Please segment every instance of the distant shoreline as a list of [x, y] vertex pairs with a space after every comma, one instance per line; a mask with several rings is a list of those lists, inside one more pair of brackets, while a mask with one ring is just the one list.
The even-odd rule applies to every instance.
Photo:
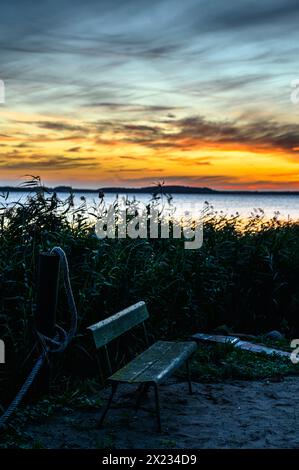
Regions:
[[96, 189], [84, 188], [73, 188], [68, 186], [46, 187], [34, 187], [16, 186], [18, 187], [10, 186], [0, 186], [0, 192], [37, 192], [40, 188], [50, 193], [71, 193], [69, 192], [78, 193], [86, 193], [97, 194], [101, 193], [136, 194], [160, 194], [162, 192], [166, 194], [194, 194], [217, 195], [248, 195], [273, 196], [290, 195], [299, 196], [299, 191], [274, 191], [272, 190], [266, 191], [230, 190], [215, 190], [210, 188], [204, 187], [174, 186], [166, 185], [161, 187], [155, 186], [133, 188], [131, 187], [104, 187]]

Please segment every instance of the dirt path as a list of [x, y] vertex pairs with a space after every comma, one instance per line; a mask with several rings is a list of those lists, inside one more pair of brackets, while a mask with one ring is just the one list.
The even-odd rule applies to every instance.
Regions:
[[[242, 381], [226, 382], [219, 384], [194, 384], [194, 395], [190, 396], [185, 393], [187, 388], [186, 384], [172, 381], [161, 387], [162, 421], [165, 430], [160, 434], [155, 432], [155, 416], [141, 409], [135, 417], [132, 408], [136, 398], [130, 392], [133, 388], [123, 387], [118, 396], [117, 407], [111, 410], [103, 429], [98, 431], [95, 427], [100, 411], [78, 411], [70, 410], [46, 419], [44, 423], [31, 425], [25, 430], [35, 441], [48, 448], [198, 448], [299, 448], [298, 426], [299, 422], [299, 378], [287, 377], [281, 382], [272, 382], [262, 381], [252, 382]], [[153, 408], [152, 392], [144, 406]], [[103, 397], [107, 397], [107, 391], [103, 391]]]

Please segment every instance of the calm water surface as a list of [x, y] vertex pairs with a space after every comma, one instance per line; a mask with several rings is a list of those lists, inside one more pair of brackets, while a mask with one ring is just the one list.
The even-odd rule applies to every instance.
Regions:
[[[236, 214], [238, 212], [241, 216], [246, 218], [250, 216], [252, 212], [261, 209], [264, 211], [266, 219], [274, 216], [276, 212], [279, 212], [280, 217], [284, 219], [290, 218], [295, 220], [299, 220], [299, 196], [293, 195], [225, 195], [221, 194], [209, 195], [205, 194], [193, 195], [184, 194], [182, 195], [174, 195], [173, 204], [176, 208], [177, 215], [183, 215], [185, 211], [189, 211], [195, 217], [200, 214], [206, 202], [209, 203], [215, 211], [223, 213], [228, 216]], [[99, 199], [97, 194], [83, 193], [77, 193], [75, 196], [75, 205], [82, 203], [81, 196], [85, 197], [88, 205], [97, 204]], [[27, 193], [11, 192], [7, 201], [12, 202], [26, 199]], [[146, 204], [150, 201], [151, 195], [147, 194], [136, 194], [136, 199]], [[109, 204], [115, 200], [116, 194], [111, 194], [105, 195], [106, 204]], [[67, 193], [62, 193], [58, 195], [63, 199], [67, 198]], [[129, 194], [127, 198], [133, 199], [135, 194]], [[124, 195], [119, 196], [124, 198]]]

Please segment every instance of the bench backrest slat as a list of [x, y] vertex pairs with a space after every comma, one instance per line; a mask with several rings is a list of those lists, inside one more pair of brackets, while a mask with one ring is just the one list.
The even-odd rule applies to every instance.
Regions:
[[97, 349], [107, 344], [129, 330], [148, 319], [149, 315], [145, 302], [141, 301], [99, 322], [87, 328], [92, 332], [95, 343]]

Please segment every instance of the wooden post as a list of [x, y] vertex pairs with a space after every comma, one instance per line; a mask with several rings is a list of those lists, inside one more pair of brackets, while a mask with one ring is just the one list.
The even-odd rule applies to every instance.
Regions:
[[[38, 280], [37, 289], [37, 300], [35, 322], [36, 330], [41, 333], [53, 339], [55, 332], [56, 314], [58, 294], [60, 258], [56, 255], [52, 255], [48, 253], [40, 253], [39, 258]], [[51, 365], [47, 359], [36, 379], [35, 388], [34, 386], [35, 391], [34, 395], [38, 398], [45, 394], [48, 394], [50, 390], [51, 376]]]

